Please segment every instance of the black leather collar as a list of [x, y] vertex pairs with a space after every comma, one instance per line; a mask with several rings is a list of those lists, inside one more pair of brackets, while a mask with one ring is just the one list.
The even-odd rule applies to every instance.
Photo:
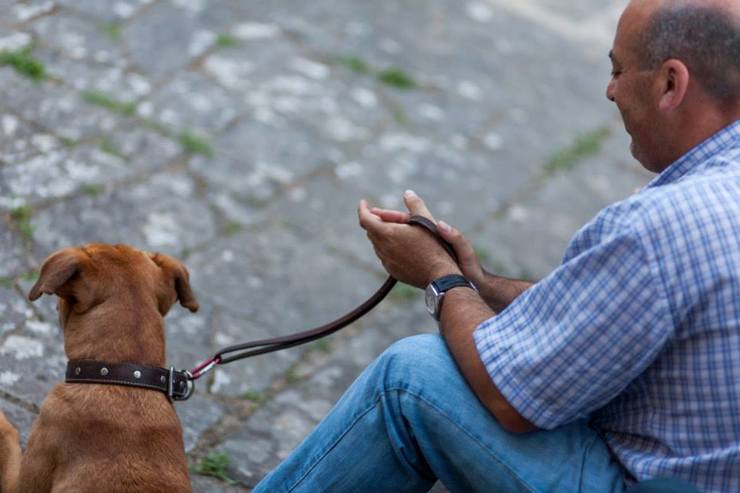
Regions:
[[65, 383], [82, 383], [105, 384], [129, 386], [161, 391], [167, 395], [171, 400], [187, 400], [193, 392], [193, 381], [187, 371], [177, 371], [172, 368], [168, 369], [127, 363], [115, 364], [109, 364], [93, 360], [70, 360], [67, 365]]

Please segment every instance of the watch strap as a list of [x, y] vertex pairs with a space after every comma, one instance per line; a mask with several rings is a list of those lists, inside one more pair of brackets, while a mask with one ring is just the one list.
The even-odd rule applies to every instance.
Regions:
[[453, 288], [462, 286], [471, 288], [475, 289], [474, 285], [468, 280], [464, 276], [457, 274], [452, 274], [450, 275], [446, 275], [432, 281], [432, 285], [433, 284], [437, 292], [443, 293]]

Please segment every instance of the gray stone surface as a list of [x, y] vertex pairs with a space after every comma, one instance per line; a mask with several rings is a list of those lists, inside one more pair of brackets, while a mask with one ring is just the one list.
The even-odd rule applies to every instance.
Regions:
[[[166, 317], [168, 363], [188, 369], [226, 345], [306, 329], [344, 313], [376, 289], [385, 276], [355, 218], [360, 198], [385, 207], [401, 207], [401, 192], [412, 188], [424, 197], [435, 214], [467, 233], [492, 271], [514, 276], [543, 277], [556, 267], [571, 235], [602, 207], [625, 196], [650, 178], [628, 154], [629, 140], [604, 93], [609, 71], [607, 54], [620, 8], [625, 2], [533, 0], [452, 0], [363, 2], [330, 0], [253, 2], [189, 0], [0, 0], [0, 51], [28, 47], [50, 77], [36, 83], [9, 66], [0, 67], [0, 353], [0, 407], [19, 428], [25, 441], [38, 404], [61, 375], [65, 360], [53, 297], [47, 296], [32, 304], [24, 299], [44, 258], [58, 248], [94, 241], [123, 242], [181, 257], [202, 307], [196, 315], [176, 305]], [[218, 368], [199, 381], [194, 399], [177, 405], [190, 464], [214, 452], [225, 452], [232, 460], [227, 472], [239, 485], [192, 474], [195, 492], [246, 492], [311, 430], [364, 367], [395, 339], [436, 328], [423, 309], [420, 291], [398, 287], [376, 311], [347, 330], [316, 343]], [[413, 82], [404, 89], [381, 79], [388, 68]]]

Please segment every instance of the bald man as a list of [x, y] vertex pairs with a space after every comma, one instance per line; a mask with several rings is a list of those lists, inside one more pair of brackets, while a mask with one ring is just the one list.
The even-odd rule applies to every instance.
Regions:
[[[359, 219], [388, 273], [408, 284], [427, 290], [427, 307], [439, 323], [439, 335], [414, 336], [395, 343], [364, 371], [313, 433], [254, 492], [421, 492], [440, 479], [451, 492], [552, 492], [695, 491], [723, 493], [740, 491], [740, 0], [631, 1], [620, 19], [610, 56], [614, 70], [605, 95], [618, 106], [637, 161], [658, 175], [640, 192], [603, 210], [571, 239], [561, 266], [537, 284], [494, 276], [482, 269], [469, 242], [457, 230], [440, 221], [439, 232], [454, 245], [460, 261], [456, 265], [426, 232], [406, 224], [411, 213], [433, 217], [421, 199], [410, 190], [403, 196], [409, 212], [373, 209], [361, 201]], [[648, 480], [673, 477], [677, 485], [672, 491]]]

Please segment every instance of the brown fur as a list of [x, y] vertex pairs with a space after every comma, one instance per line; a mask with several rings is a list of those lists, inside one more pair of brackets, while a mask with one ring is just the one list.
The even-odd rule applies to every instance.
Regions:
[[[172, 405], [162, 392], [143, 389], [109, 385], [60, 383], [53, 388], [42, 403], [40, 413], [32, 428], [26, 452], [22, 457], [17, 432], [0, 411], [0, 485], [3, 493], [58, 493], [191, 492], [180, 423]], [[38, 280], [29, 293], [29, 300], [34, 301], [44, 294], [57, 294], [60, 325], [63, 329], [65, 351], [69, 359], [94, 359], [110, 363], [127, 362], [164, 367], [165, 350], [163, 317], [176, 300], [193, 312], [199, 308], [190, 288], [187, 271], [181, 263], [167, 255], [145, 253], [125, 245], [90, 244], [84, 247], [63, 249], [51, 255], [44, 263]]]

